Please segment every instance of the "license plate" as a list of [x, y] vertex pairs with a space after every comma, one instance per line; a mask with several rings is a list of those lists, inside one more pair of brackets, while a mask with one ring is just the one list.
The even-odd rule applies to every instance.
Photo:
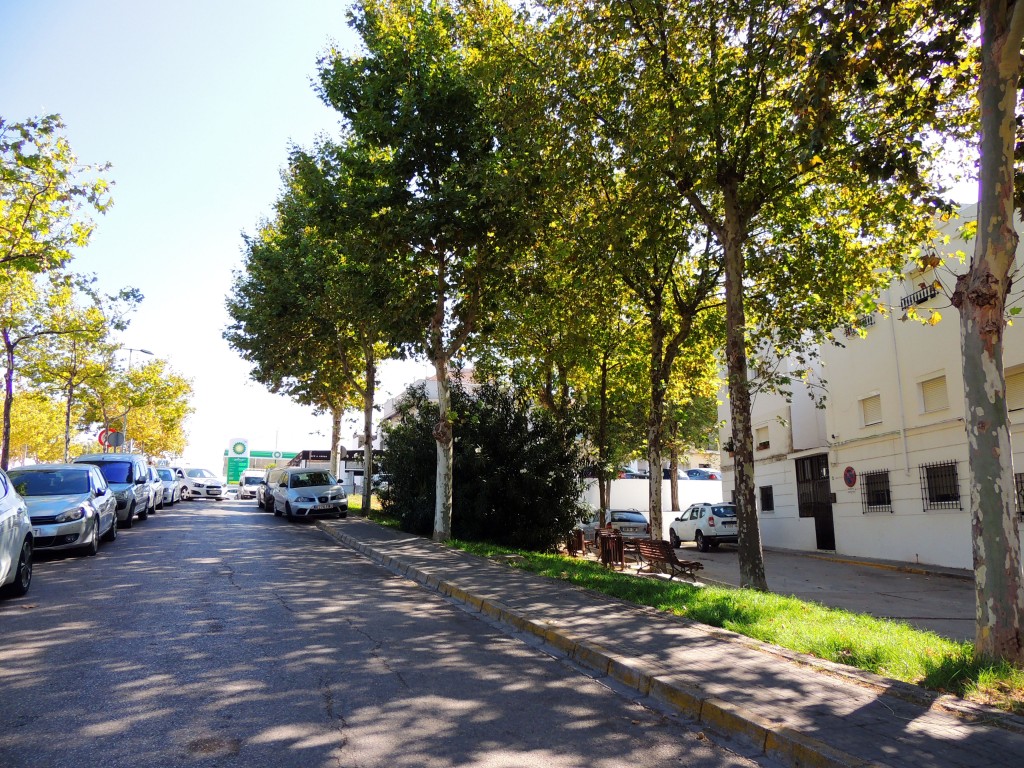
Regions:
[[728, 527], [734, 527], [738, 524], [735, 522], [725, 522], [724, 521], [723, 526]]
[[315, 506], [314, 505], [313, 509], [318, 511], [323, 510], [327, 510], [331, 509], [335, 506], [331, 504], [319, 504]]

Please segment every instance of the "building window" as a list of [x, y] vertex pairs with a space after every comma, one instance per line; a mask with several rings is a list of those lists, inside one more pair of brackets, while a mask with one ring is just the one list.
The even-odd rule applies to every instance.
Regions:
[[1005, 392], [1007, 411], [1013, 411], [1024, 409], [1024, 371], [1016, 371], [1005, 376]]
[[1016, 473], [1014, 476], [1015, 483], [1017, 511], [1020, 518], [1024, 521], [1024, 473]]
[[920, 387], [922, 407], [924, 413], [928, 413], [941, 410], [948, 408], [948, 401], [945, 376], [939, 376], [920, 383]]
[[962, 509], [957, 471], [957, 465], [955, 461], [921, 465], [920, 470], [921, 489], [925, 510], [932, 509]]
[[766, 450], [770, 447], [769, 430], [767, 426], [758, 427], [755, 432], [755, 444], [757, 450]]
[[882, 470], [862, 473], [860, 477], [862, 496], [862, 513], [875, 512], [892, 512], [889, 476], [889, 470]]
[[759, 491], [760, 491], [761, 511], [764, 512], [770, 512], [774, 510], [773, 486], [760, 486]]
[[862, 421], [864, 427], [882, 423], [882, 413], [880, 395], [874, 395], [860, 400]]

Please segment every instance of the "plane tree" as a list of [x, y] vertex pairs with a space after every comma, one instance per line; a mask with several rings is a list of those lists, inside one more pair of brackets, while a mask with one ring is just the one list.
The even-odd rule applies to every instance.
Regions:
[[362, 50], [354, 55], [331, 50], [320, 61], [320, 91], [325, 102], [339, 111], [352, 137], [373, 159], [373, 176], [378, 186], [378, 209], [369, 221], [382, 239], [376, 257], [393, 279], [389, 314], [398, 329], [416, 328], [395, 338], [412, 353], [425, 355], [433, 364], [438, 390], [438, 417], [434, 432], [437, 459], [434, 538], [443, 541], [451, 536], [453, 435], [448, 381], [453, 360], [462, 354], [469, 339], [490, 321], [515, 279], [519, 240], [529, 231], [524, 225], [530, 194], [522, 176], [514, 171], [516, 134], [503, 132], [494, 111], [501, 87], [514, 73], [503, 71], [457, 8], [438, 2], [411, 4], [382, 0], [365, 0], [354, 7], [350, 23], [361, 38]]

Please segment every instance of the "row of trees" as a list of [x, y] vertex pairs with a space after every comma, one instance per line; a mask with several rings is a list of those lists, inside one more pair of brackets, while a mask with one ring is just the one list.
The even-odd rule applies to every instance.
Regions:
[[[319, 94], [342, 115], [342, 136], [293, 153], [275, 217], [251, 240], [230, 310], [236, 321], [228, 335], [272, 385], [327, 381], [336, 370], [363, 371], [364, 406], [380, 354], [420, 354], [433, 361], [438, 385], [435, 539], [451, 535], [453, 422], [446, 384], [452, 362], [471, 356], [482, 371], [521, 383], [553, 414], [573, 406], [590, 414], [585, 435], [607, 477], [640, 423], [650, 466], [660, 467], [681, 414], [710, 394], [719, 362], [727, 369], [735, 457], [742, 583], [767, 590], [756, 513], [750, 408], [751, 386], [784, 390], [789, 382], [773, 374], [781, 357], [805, 357], [864, 312], [880, 310], [876, 297], [931, 237], [947, 178], [978, 131], [978, 82], [992, 146], [982, 144], [983, 159], [1001, 163], [982, 193], [1002, 196], [982, 225], [1001, 237], [978, 251], [1000, 249], [1004, 276], [981, 279], [987, 291], [962, 290], [964, 317], [985, 306], [985, 323], [965, 322], [964, 338], [977, 337], [992, 356], [986, 367], [964, 375], [1003, 421], [985, 419], [989, 470], [972, 475], [979, 573], [979, 652], [1022, 661], [1020, 561], [997, 339], [1001, 335], [1007, 270], [1011, 262], [1015, 91], [1023, 10], [1014, 2], [985, 0], [980, 40], [975, 5], [967, 0], [732, 0], [712, 4], [687, 0], [616, 3], [550, 0], [516, 10], [498, 0], [362, 0], [350, 18], [364, 45], [357, 55], [330, 50], [320, 60]], [[651, 526], [661, 531], [661, 482], [650, 483]], [[273, 371], [273, 347], [304, 359]], [[294, 330], [290, 346], [272, 343], [286, 326]], [[298, 273], [282, 292], [280, 270]], [[975, 494], [990, 479], [998, 494]]]
[[104, 212], [111, 203], [104, 167], [79, 165], [64, 135], [64, 127], [57, 115], [15, 123], [0, 120], [0, 339], [3, 345], [4, 391], [0, 467], [6, 469], [11, 461], [66, 461], [85, 447], [74, 439], [84, 431], [102, 428], [123, 431], [130, 415], [133, 445], [151, 455], [178, 455], [184, 448], [183, 420], [189, 411], [190, 384], [158, 359], [131, 370], [113, 336], [127, 327], [128, 317], [143, 298], [136, 289], [126, 288], [111, 296], [98, 292], [95, 279], [76, 274], [69, 269], [74, 249], [86, 246], [95, 227], [90, 215]]

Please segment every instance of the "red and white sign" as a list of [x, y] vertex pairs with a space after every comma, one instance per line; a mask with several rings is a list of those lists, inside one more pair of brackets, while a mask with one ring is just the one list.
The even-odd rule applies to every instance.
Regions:
[[105, 446], [107, 445], [107, 441], [108, 431], [107, 429], [102, 429], [99, 433], [97, 439], [100, 445]]

